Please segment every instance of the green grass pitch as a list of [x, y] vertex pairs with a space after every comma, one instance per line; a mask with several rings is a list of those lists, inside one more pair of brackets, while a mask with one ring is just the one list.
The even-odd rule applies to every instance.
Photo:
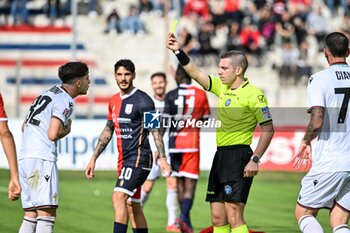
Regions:
[[[60, 171], [60, 196], [57, 220], [55, 226], [55, 233], [109, 233], [113, 231], [113, 211], [111, 201], [111, 197], [115, 181], [115, 171], [97, 171], [95, 179], [91, 180], [86, 179], [83, 171]], [[245, 218], [250, 229], [264, 231], [268, 233], [295, 233], [299, 232], [294, 216], [295, 201], [299, 190], [302, 173], [272, 172], [263, 171], [255, 178], [245, 211]], [[0, 233], [14, 233], [18, 231], [23, 215], [20, 201], [12, 202], [8, 201], [6, 191], [9, 177], [8, 170], [0, 170]], [[149, 233], [165, 233], [165, 228], [167, 221], [167, 214], [165, 203], [166, 190], [164, 178], [158, 179], [144, 210], [149, 226]], [[197, 188], [195, 200], [191, 214], [191, 218], [196, 232], [202, 228], [210, 225], [210, 215], [209, 204], [204, 201], [208, 172], [202, 172]], [[324, 228], [325, 232], [331, 232], [328, 221], [328, 210], [321, 210], [318, 218]]]

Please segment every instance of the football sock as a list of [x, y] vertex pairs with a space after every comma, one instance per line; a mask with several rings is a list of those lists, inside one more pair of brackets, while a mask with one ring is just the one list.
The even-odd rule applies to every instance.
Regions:
[[190, 211], [192, 207], [193, 201], [193, 199], [185, 198], [184, 198], [182, 202], [182, 206], [180, 218], [190, 227], [192, 228], [191, 222], [190, 219]]
[[344, 224], [340, 225], [336, 227], [333, 229], [333, 233], [350, 233], [350, 230], [347, 224]]
[[213, 233], [230, 233], [231, 229], [230, 230], [230, 226], [228, 223], [227, 225], [221, 226], [213, 226]]
[[148, 233], [148, 228], [132, 228], [133, 232], [134, 233]]
[[141, 206], [143, 207], [147, 201], [148, 199], [149, 193], [145, 192], [142, 190], [141, 193]]
[[178, 206], [177, 195], [177, 191], [172, 189], [167, 189], [166, 204], [168, 212], [168, 224], [166, 225], [170, 225], [175, 224], [177, 212]]
[[55, 217], [51, 216], [40, 216], [38, 217], [37, 218], [37, 222], [36, 233], [52, 233], [53, 231], [55, 221]]
[[114, 222], [114, 233], [125, 233], [127, 232], [127, 228], [128, 226], [129, 225], [125, 224]]
[[314, 216], [310, 215], [304, 215], [306, 216], [302, 216], [298, 222], [299, 227], [301, 231], [301, 232], [306, 233], [324, 233], [324, 232], [321, 225], [319, 223]]
[[232, 233], [249, 233], [249, 230], [246, 224], [240, 226], [239, 227], [233, 228], [231, 230]]
[[34, 218], [24, 217], [23, 221], [19, 230], [19, 233], [35, 233], [37, 222], [38, 221]]

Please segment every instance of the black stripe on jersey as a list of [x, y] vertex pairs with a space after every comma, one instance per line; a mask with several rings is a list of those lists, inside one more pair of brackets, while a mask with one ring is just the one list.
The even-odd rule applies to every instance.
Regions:
[[210, 91], [212, 87], [212, 80], [210, 75], [208, 75], [209, 81], [208, 88], [205, 90]]
[[261, 123], [258, 124], [261, 126], [272, 124], [272, 119], [265, 121]]
[[249, 84], [249, 82], [248, 82], [241, 87], [243, 88]]

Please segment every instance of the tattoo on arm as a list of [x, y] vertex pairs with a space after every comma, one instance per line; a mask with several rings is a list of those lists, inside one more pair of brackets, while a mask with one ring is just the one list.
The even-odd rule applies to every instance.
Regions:
[[324, 108], [313, 108], [311, 112], [311, 116], [309, 124], [308, 124], [306, 132], [303, 139], [304, 140], [306, 144], [310, 144], [311, 141], [318, 136], [321, 130], [323, 124], [324, 114]]
[[158, 151], [159, 158], [164, 157], [165, 157], [165, 151], [164, 146], [163, 139], [160, 133], [159, 129], [154, 129], [150, 132], [152, 132], [154, 139], [154, 141]]
[[95, 161], [104, 150], [108, 144], [111, 139], [113, 135], [114, 127], [114, 125], [112, 121], [107, 121], [107, 123], [98, 140], [94, 153]]

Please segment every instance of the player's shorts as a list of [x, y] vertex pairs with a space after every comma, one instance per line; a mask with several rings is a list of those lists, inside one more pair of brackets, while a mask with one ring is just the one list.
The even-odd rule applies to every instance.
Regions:
[[139, 202], [141, 197], [141, 187], [144, 182], [146, 179], [150, 171], [150, 169], [141, 168], [129, 167], [122, 167], [121, 171], [118, 178], [115, 186], [114, 191], [117, 191], [125, 193], [131, 197], [131, 201], [135, 202]]
[[318, 173], [310, 172], [301, 180], [301, 189], [297, 200], [298, 204], [306, 208], [318, 209], [323, 208], [331, 208], [335, 202], [348, 211], [350, 211], [350, 172], [336, 172]]
[[40, 159], [29, 158], [25, 158], [18, 161], [19, 171], [19, 178], [22, 189], [21, 196], [22, 207], [26, 211], [49, 208], [58, 208], [59, 186], [58, 171], [57, 166], [55, 162], [48, 161]]
[[193, 179], [198, 179], [200, 171], [199, 167], [200, 165], [200, 158], [198, 150], [197, 152], [194, 152], [170, 153], [171, 163], [172, 170], [175, 177], [185, 177]]
[[253, 179], [252, 177], [243, 177], [244, 168], [248, 163], [253, 153], [249, 145], [236, 145], [230, 146], [218, 147], [217, 151], [214, 158], [211, 170], [209, 175], [207, 192], [206, 199], [207, 202], [240, 202], [245, 204], [248, 198], [249, 192]]

